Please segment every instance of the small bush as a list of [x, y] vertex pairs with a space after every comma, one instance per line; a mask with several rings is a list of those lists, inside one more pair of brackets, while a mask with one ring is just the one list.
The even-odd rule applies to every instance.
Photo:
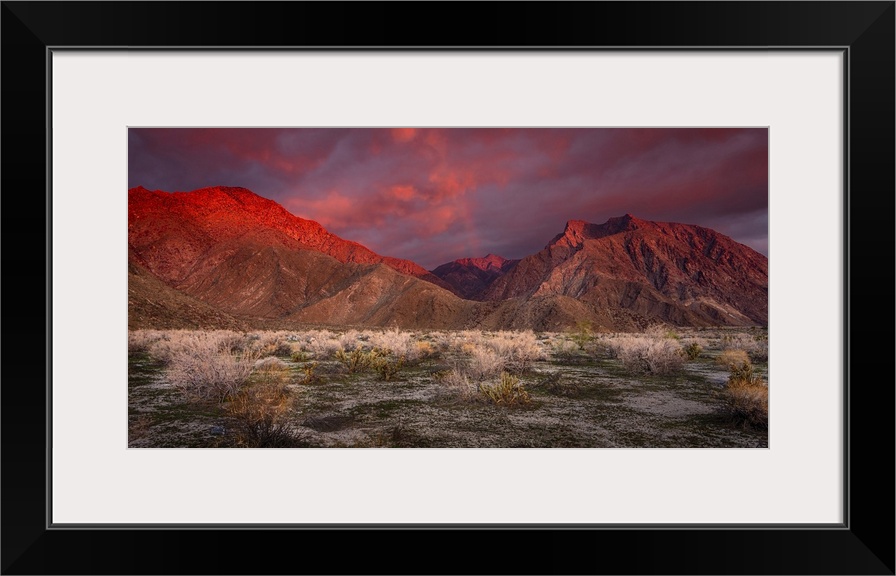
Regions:
[[552, 355], [556, 358], [568, 361], [577, 355], [582, 349], [578, 342], [571, 340], [563, 339], [554, 343], [552, 349]]
[[311, 362], [302, 367], [303, 373], [303, 378], [299, 382], [300, 384], [305, 385], [314, 384], [320, 382], [321, 378], [316, 374], [316, 371], [318, 364], [317, 362]]
[[255, 370], [261, 372], [281, 372], [287, 369], [286, 363], [274, 356], [269, 356], [260, 359], [255, 362], [254, 367]]
[[722, 351], [716, 359], [716, 363], [721, 366], [730, 371], [732, 368], [746, 364], [750, 364], [749, 356], [746, 351], [738, 349], [731, 349]]
[[584, 351], [587, 345], [594, 340], [594, 330], [591, 322], [586, 320], [578, 321], [574, 330], [570, 334], [571, 341], [577, 346], [580, 351]]
[[208, 401], [221, 402], [234, 393], [247, 381], [253, 369], [257, 356], [252, 352], [236, 354], [220, 349], [219, 341], [213, 338], [206, 338], [198, 332], [195, 338], [189, 339], [179, 339], [179, 347], [168, 350], [167, 355], [168, 360], [167, 379], [190, 401]]
[[477, 380], [482, 380], [499, 374], [505, 369], [506, 358], [500, 355], [492, 349], [473, 345], [470, 352], [470, 357], [467, 364], [467, 371], [471, 376]]
[[294, 350], [290, 356], [291, 361], [298, 363], [302, 363], [307, 362], [309, 358], [308, 353], [302, 350]]
[[748, 362], [744, 362], [738, 365], [732, 365], [729, 369], [729, 377], [728, 388], [746, 386], [763, 385], [764, 382], [760, 376], [754, 372], [753, 366]]
[[510, 351], [509, 365], [515, 372], [522, 373], [528, 371], [532, 363], [545, 357], [540, 342], [532, 331], [528, 330], [514, 333], [511, 338], [512, 344]]
[[610, 344], [616, 356], [627, 370], [635, 373], [668, 374], [680, 370], [683, 364], [683, 351], [677, 341], [663, 338], [640, 336], [627, 336], [614, 339]]
[[349, 352], [342, 350], [336, 351], [336, 359], [343, 364], [349, 373], [357, 373], [368, 369], [372, 367], [374, 361], [382, 355], [377, 349], [368, 352], [359, 347]]
[[768, 358], [768, 339], [767, 335], [756, 336], [755, 345], [748, 353], [752, 361], [757, 362], [767, 362]]
[[531, 403], [531, 397], [520, 382], [518, 377], [512, 375], [502, 371], [499, 381], [494, 384], [481, 384], [479, 388], [481, 393], [497, 405], [511, 406]]
[[733, 421], [743, 426], [752, 428], [767, 427], [768, 421], [768, 386], [760, 376], [754, 372], [753, 366], [747, 361], [731, 364], [729, 368], [729, 379], [725, 388], [724, 401], [724, 410]]
[[341, 343], [331, 331], [320, 331], [310, 332], [307, 337], [307, 342], [303, 344], [303, 348], [312, 353], [317, 358], [324, 359], [329, 357], [344, 349]]
[[249, 346], [261, 356], [289, 356], [292, 352], [292, 348], [287, 339], [285, 333], [273, 332], [265, 332], [258, 334], [253, 334], [249, 336]]
[[391, 381], [398, 375], [404, 364], [404, 358], [400, 357], [396, 359], [383, 356], [379, 356], [371, 361], [371, 365], [373, 369], [380, 377], [383, 381]]
[[232, 397], [224, 409], [234, 422], [238, 445], [249, 447], [287, 447], [296, 445], [296, 438], [291, 426], [289, 417], [293, 409], [294, 399], [287, 386], [285, 377], [267, 377], [245, 387]]
[[420, 357], [418, 343], [414, 341], [412, 332], [405, 332], [394, 329], [383, 332], [373, 333], [369, 336], [369, 344], [374, 348], [379, 350], [385, 355], [393, 355], [397, 357], [404, 357], [406, 361], [414, 362]]
[[161, 340], [166, 339], [166, 334], [160, 331], [154, 330], [135, 330], [128, 333], [128, 351], [129, 355], [149, 352], [153, 344]]
[[443, 386], [442, 390], [444, 394], [451, 398], [465, 402], [474, 402], [483, 398], [479, 393], [479, 388], [476, 382], [472, 381], [468, 375], [462, 371], [455, 368], [449, 371], [445, 371], [434, 374], [435, 379]]
[[742, 350], [748, 353], [751, 353], [759, 347], [759, 342], [752, 335], [744, 333], [736, 333], [723, 335], [721, 341], [723, 350]]
[[724, 410], [733, 422], [749, 428], [759, 428], [768, 426], [768, 387], [761, 379], [730, 381], [726, 387], [724, 397]]
[[[226, 330], [206, 331], [174, 330], [165, 332], [156, 340], [151, 343], [148, 350], [150, 356], [166, 364], [170, 364], [173, 356], [182, 354], [186, 350], [190, 350], [200, 347], [205, 351], [212, 350], [225, 354], [238, 355], [245, 351], [246, 341], [242, 334]], [[261, 355], [253, 352], [250, 355], [257, 359]]]
[[761, 385], [757, 386], [742, 387], [727, 389], [725, 397], [725, 411], [733, 421], [747, 428], [762, 428], [768, 426], [768, 386]]
[[337, 337], [340, 347], [345, 350], [352, 350], [363, 346], [363, 341], [361, 338], [362, 335], [358, 330], [351, 329]]
[[428, 359], [437, 357], [439, 353], [438, 349], [431, 343], [427, 341], [419, 341], [414, 344], [416, 351], [416, 359]]
[[688, 359], [692, 361], [697, 359], [703, 351], [702, 347], [696, 342], [691, 342], [684, 347], [684, 351]]

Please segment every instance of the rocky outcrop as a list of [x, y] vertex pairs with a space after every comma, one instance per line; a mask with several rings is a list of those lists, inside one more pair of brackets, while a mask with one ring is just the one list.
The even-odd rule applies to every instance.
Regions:
[[495, 254], [489, 254], [481, 258], [465, 258], [441, 265], [433, 270], [433, 274], [449, 284], [454, 293], [466, 299], [479, 300], [482, 293], [498, 278], [504, 275], [517, 264], [520, 260], [509, 260]]

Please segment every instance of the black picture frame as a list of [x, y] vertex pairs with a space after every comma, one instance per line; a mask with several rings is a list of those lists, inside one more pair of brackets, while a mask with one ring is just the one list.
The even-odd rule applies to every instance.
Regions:
[[[223, 574], [325, 573], [882, 574], [894, 574], [894, 387], [879, 368], [892, 362], [893, 332], [888, 326], [894, 300], [894, 47], [894, 2], [643, 2], [503, 3], [77, 2], [2, 2], [2, 213], [3, 307], [7, 314], [2, 329], [2, 533], [0, 568], [4, 574], [212, 573]], [[48, 81], [49, 52], [55, 47], [108, 48], [264, 48], [293, 47], [462, 49], [466, 47], [623, 49], [842, 50], [846, 54], [844, 155], [845, 176], [844, 364], [846, 441], [845, 522], [842, 526], [626, 527], [584, 530], [541, 527], [484, 529], [443, 526], [340, 530], [113, 528], [60, 529], [49, 526], [47, 507], [48, 432], [47, 390], [50, 325], [48, 215], [49, 152]], [[804, 229], [809, 250], [813, 233], [809, 207]]]

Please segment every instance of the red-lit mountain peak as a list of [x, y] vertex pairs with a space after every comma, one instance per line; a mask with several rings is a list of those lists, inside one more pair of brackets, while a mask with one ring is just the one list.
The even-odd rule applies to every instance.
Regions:
[[[295, 216], [274, 201], [264, 198], [245, 188], [220, 186], [208, 187], [188, 192], [151, 191], [139, 186], [129, 190], [129, 242], [144, 264], [165, 280], [176, 282], [182, 280], [195, 260], [214, 244], [252, 235], [278, 233], [286, 238], [280, 243], [290, 248], [303, 248], [321, 252], [343, 262], [370, 264], [382, 263], [402, 273], [418, 277], [447, 288], [445, 283], [420, 266], [410, 261], [378, 255], [361, 244], [343, 239], [329, 232], [317, 222]], [[158, 262], [160, 266], [155, 268], [152, 262]]]
[[693, 325], [767, 323], [768, 259], [752, 249], [710, 229], [686, 224], [645, 221], [627, 214], [598, 225], [578, 220], [569, 220], [563, 233], [558, 235], [540, 252], [524, 258], [506, 274], [494, 280], [479, 297], [484, 300], [498, 301], [513, 298], [536, 298], [551, 295], [567, 296], [605, 308], [624, 308], [675, 323]]
[[489, 253], [488, 255], [480, 258], [464, 258], [456, 260], [455, 262], [463, 266], [473, 267], [484, 271], [491, 270], [500, 270], [503, 264], [509, 260], [497, 255]]

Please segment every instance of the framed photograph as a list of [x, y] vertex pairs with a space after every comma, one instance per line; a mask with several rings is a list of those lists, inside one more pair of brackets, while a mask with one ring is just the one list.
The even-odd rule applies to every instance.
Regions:
[[[12, 573], [518, 572], [523, 573], [894, 573], [893, 389], [864, 372], [892, 353], [891, 343], [855, 321], [880, 317], [881, 302], [893, 302], [894, 8], [893, 2], [455, 4], [448, 15], [427, 4], [221, 3], [210, 21], [202, 3], [5, 3], [3, 7], [7, 318], [4, 402], [3, 572]], [[137, 186], [178, 172], [174, 190], [235, 186], [284, 177], [263, 138], [287, 128], [293, 145], [310, 150], [305, 131], [314, 127], [325, 140], [340, 132], [336, 179], [362, 176], [392, 194], [375, 196], [385, 207], [332, 195], [335, 180], [320, 177], [317, 196], [280, 200], [292, 212], [319, 221], [339, 213], [368, 244], [382, 238], [426, 263], [416, 280], [473, 290], [448, 275], [427, 279], [461, 237], [434, 236], [443, 250], [416, 246], [392, 217], [419, 194], [431, 213], [448, 211], [461, 200], [440, 204], [406, 163], [389, 162], [392, 147], [426, 136], [476, 155], [481, 173], [503, 169], [493, 180], [548, 214], [552, 205], [579, 206], [562, 193], [563, 183], [588, 181], [569, 159], [574, 144], [557, 147], [564, 173], [537, 194], [516, 181], [517, 172], [548, 174], [518, 154], [547, 134], [571, 140], [605, 131], [659, 138], [649, 158], [631, 166], [616, 160], [633, 199], [660, 172], [681, 186], [651, 195], [646, 207], [713, 204], [694, 190], [731, 184], [729, 203], [764, 229], [767, 260], [768, 431], [755, 449], [712, 448], [708, 439], [661, 448], [653, 439], [640, 449], [612, 438], [610, 450], [577, 431], [572, 447], [523, 437], [517, 445], [497, 435], [483, 447], [370, 450], [423, 442], [408, 426], [378, 440], [358, 436], [343, 448], [263, 450], [176, 449], [163, 441], [139, 443], [141, 407], [129, 402], [125, 347], [134, 305], [180, 299], [161, 282], [136, 285], [123, 271], [162, 278], [190, 243], [170, 240], [188, 225], [168, 222], [164, 239], [137, 234], [141, 219], [125, 221], [125, 187], [150, 202], [159, 195]], [[751, 164], [717, 161], [733, 148], [765, 156], [766, 206], [753, 210]], [[401, 21], [438, 18], [463, 35], [419, 37], [396, 25]], [[401, 370], [394, 343], [353, 348], [383, 363], [383, 380]], [[687, 134], [723, 134], [691, 146], [692, 155], [676, 164], [659, 134], [675, 133], [679, 151]], [[330, 335], [314, 333], [275, 362], [304, 365]], [[224, 302], [212, 311], [169, 307], [178, 323], [188, 314], [229, 313], [245, 305], [214, 289], [202, 302]], [[605, 148], [582, 146], [581, 164], [595, 166], [625, 146], [607, 137]], [[478, 541], [477, 549], [502, 549], [474, 567], [454, 549]], [[424, 551], [434, 563], [424, 568], [398, 559], [403, 548]], [[378, 278], [360, 281], [353, 294], [389, 277], [402, 263], [387, 260]], [[19, 308], [45, 311], [45, 321], [13, 322]], [[337, 560], [324, 551], [335, 536], [352, 552]], [[191, 294], [229, 279], [195, 276]], [[363, 226], [353, 204], [364, 203], [378, 226]], [[643, 396], [657, 407], [671, 397], [662, 390]], [[644, 226], [671, 218], [621, 216]], [[377, 172], [403, 173], [403, 181], [375, 180]], [[584, 236], [612, 223], [582, 222]], [[345, 303], [319, 311], [332, 319], [346, 309]], [[377, 151], [379, 165], [348, 150]], [[213, 432], [240, 445], [252, 439]], [[627, 194], [594, 193], [608, 203]], [[509, 380], [526, 371], [517, 365], [506, 369]], [[618, 552], [633, 547], [646, 551], [635, 558]], [[203, 146], [182, 147], [184, 133]], [[757, 314], [747, 304], [729, 314]], [[520, 229], [538, 227], [519, 214]], [[98, 543], [109, 553], [83, 554]], [[483, 143], [484, 128], [501, 129]], [[332, 425], [323, 417], [307, 427]], [[301, 558], [291, 553], [300, 538]]]
[[[690, 128], [417, 127], [407, 128], [148, 128], [128, 127], [128, 448], [410, 448], [495, 449], [768, 448], [768, 189], [769, 129], [765, 127]], [[841, 196], [837, 185], [827, 195], [832, 214]], [[461, 58], [469, 74], [480, 59]]]

